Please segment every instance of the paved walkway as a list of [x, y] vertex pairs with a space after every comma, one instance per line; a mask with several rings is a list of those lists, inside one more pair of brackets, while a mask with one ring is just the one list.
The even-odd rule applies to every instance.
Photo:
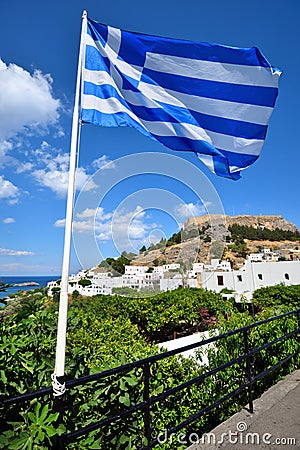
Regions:
[[214, 429], [206, 438], [203, 443], [195, 444], [191, 445], [187, 450], [222, 449], [230, 450], [287, 449], [300, 449], [300, 370], [296, 370], [267, 391], [258, 399], [254, 401], [254, 413], [250, 414], [245, 408]]

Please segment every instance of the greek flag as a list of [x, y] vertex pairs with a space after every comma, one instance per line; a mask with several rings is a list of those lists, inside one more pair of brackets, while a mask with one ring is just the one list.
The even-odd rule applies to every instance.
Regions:
[[240, 179], [240, 171], [246, 168], [256, 161], [260, 154], [266, 135], [268, 121], [273, 110], [278, 92], [278, 83], [281, 72], [272, 67], [257, 48], [237, 48], [207, 43], [170, 39], [124, 31], [87, 19], [87, 29], [84, 35], [84, 58], [82, 72], [81, 118], [85, 122], [109, 127], [130, 126], [171, 149], [181, 151], [193, 151], [206, 166], [217, 175], [233, 179]]

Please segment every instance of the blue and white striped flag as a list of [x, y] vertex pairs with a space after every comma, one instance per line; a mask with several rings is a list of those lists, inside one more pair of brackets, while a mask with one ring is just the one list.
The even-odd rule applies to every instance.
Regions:
[[87, 31], [84, 37], [84, 58], [82, 78], [81, 119], [86, 122], [109, 127], [122, 126], [130, 126], [174, 150], [195, 152], [199, 158], [213, 172], [220, 176], [236, 179], [240, 178], [240, 171], [254, 163], [260, 154], [266, 135], [268, 121], [273, 110], [278, 92], [278, 82], [281, 72], [271, 66], [257, 48], [236, 48], [213, 44], [178, 40], [134, 33], [103, 25], [88, 18]]

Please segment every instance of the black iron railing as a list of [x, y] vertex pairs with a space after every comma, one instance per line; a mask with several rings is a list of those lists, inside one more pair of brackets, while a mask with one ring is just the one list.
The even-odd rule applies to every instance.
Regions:
[[[207, 379], [217, 380], [221, 372], [230, 368], [239, 367], [241, 375], [239, 385], [222, 395], [210, 404], [203, 405], [199, 404], [199, 409], [179, 422], [172, 425], [166, 432], [167, 437], [188, 427], [224, 403], [242, 393], [247, 400], [250, 412], [253, 412], [254, 385], [275, 370], [282, 366], [296, 356], [299, 352], [300, 348], [294, 345], [294, 351], [287, 354], [274, 364], [268, 364], [267, 368], [257, 364], [257, 360], [278, 344], [282, 345], [299, 334], [300, 326], [300, 309], [289, 312], [254, 323], [202, 341], [101, 372], [71, 380], [66, 381], [67, 394], [63, 404], [65, 409], [64, 420], [69, 431], [59, 437], [54, 446], [55, 450], [65, 448], [70, 443], [96, 430], [100, 433], [105, 433], [105, 429], [113, 424], [117, 427], [123, 422], [129, 426], [136, 420], [139, 428], [139, 448], [149, 450], [159, 444], [158, 433], [156, 429], [156, 423], [161, 417], [162, 412], [172, 397], [172, 408], [176, 407], [176, 401], [182, 401], [181, 395], [193, 387], [201, 385]], [[199, 350], [206, 344], [215, 345], [234, 336], [238, 337], [239, 346], [237, 357], [231, 358], [219, 365], [208, 370], [199, 370], [199, 375], [174, 387], [168, 387], [158, 394], [153, 387], [158, 365], [188, 350]], [[108, 392], [111, 383], [129, 381], [128, 374], [135, 373], [135, 380], [132, 390], [139, 391], [135, 396], [136, 400], [134, 404], [124, 397], [124, 404], [117, 403], [118, 409], [115, 404], [109, 408], [109, 415], [103, 410], [95, 408], [99, 420], [88, 420], [88, 424], [84, 426], [68, 422], [70, 416], [67, 411], [79, 402], [78, 397], [81, 389], [88, 389], [91, 396], [100, 386]], [[293, 317], [297, 319], [293, 322], [295, 326], [290, 330], [270, 341], [264, 342], [253, 349], [252, 331], [274, 321], [283, 321]], [[4, 409], [17, 404], [21, 404], [35, 398], [52, 397], [52, 387], [43, 389], [14, 397], [2, 399], [0, 403]], [[212, 356], [215, 350], [210, 349]], [[60, 420], [63, 420], [62, 414]]]

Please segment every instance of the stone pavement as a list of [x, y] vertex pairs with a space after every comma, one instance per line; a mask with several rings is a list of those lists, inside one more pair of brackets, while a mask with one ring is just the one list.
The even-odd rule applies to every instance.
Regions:
[[[228, 450], [289, 449], [300, 449], [300, 370], [297, 370], [283, 379], [264, 393], [261, 397], [254, 401], [254, 413], [250, 414], [245, 408], [211, 431], [211, 434], [206, 436], [203, 442], [189, 446], [187, 450], [193, 450], [224, 449]], [[191, 439], [192, 443], [196, 440]]]

